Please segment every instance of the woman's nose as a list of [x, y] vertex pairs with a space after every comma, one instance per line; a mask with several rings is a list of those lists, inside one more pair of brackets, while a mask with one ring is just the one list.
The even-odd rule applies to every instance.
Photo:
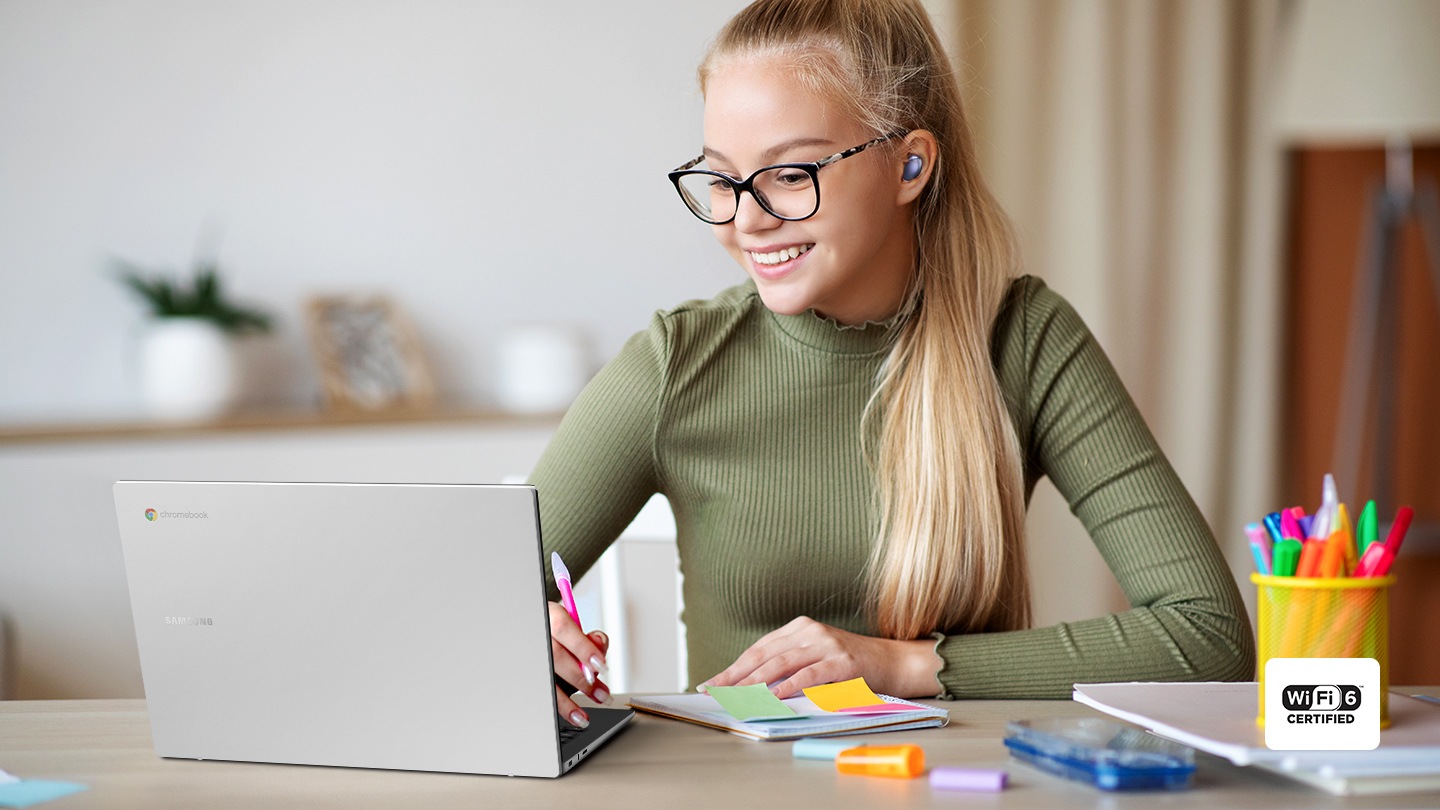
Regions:
[[747, 191], [741, 193], [736, 212], [734, 223], [737, 229], [743, 232], [751, 233], [776, 227], [783, 221], [767, 211], [759, 204], [752, 193]]

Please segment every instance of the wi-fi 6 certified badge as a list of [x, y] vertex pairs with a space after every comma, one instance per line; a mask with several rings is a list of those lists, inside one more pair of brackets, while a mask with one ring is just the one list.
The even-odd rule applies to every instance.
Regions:
[[1378, 662], [1372, 658], [1273, 658], [1265, 666], [1265, 740], [1267, 747], [1276, 750], [1369, 750], [1378, 747], [1380, 739], [1380, 672]]

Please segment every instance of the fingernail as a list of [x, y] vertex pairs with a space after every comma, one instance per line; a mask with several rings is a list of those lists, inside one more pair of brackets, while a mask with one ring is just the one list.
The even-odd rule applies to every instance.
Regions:
[[602, 686], [600, 686], [595, 688], [593, 695], [594, 700], [598, 703], [605, 705], [609, 704], [611, 697], [610, 693]]
[[608, 668], [603, 660], [598, 656], [591, 656], [589, 660], [591, 666], [602, 675], [608, 675]]
[[588, 728], [589, 722], [588, 718], [581, 710], [575, 710], [569, 717], [571, 723], [575, 726], [582, 729]]
[[595, 683], [596, 675], [588, 665], [582, 665], [582, 672], [587, 684], [592, 685]]
[[701, 693], [705, 693], [708, 691], [708, 687], [711, 685], [708, 681], [700, 684], [696, 686], [696, 691]]

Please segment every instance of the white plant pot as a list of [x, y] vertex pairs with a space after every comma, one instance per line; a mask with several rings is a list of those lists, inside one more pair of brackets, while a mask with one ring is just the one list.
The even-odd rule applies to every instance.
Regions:
[[178, 420], [204, 420], [220, 416], [232, 406], [238, 389], [238, 368], [230, 339], [220, 327], [205, 319], [185, 317], [170, 317], [153, 320], [147, 327], [140, 340], [139, 359], [141, 397], [148, 412], [158, 418]]

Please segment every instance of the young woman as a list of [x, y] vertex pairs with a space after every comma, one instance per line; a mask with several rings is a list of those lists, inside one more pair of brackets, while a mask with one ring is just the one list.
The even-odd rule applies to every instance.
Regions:
[[[535, 470], [545, 539], [577, 576], [593, 563], [655, 491], [668, 496], [678, 527], [691, 678], [712, 685], [768, 683], [782, 699], [810, 685], [862, 676], [878, 691], [906, 697], [1064, 697], [1081, 681], [1247, 679], [1254, 673], [1253, 641], [1240, 596], [1206, 523], [1166, 460], [1099, 346], [1070, 306], [1035, 278], [1019, 276], [1008, 224], [978, 174], [956, 77], [918, 0], [759, 0], [722, 29], [698, 72], [705, 102], [703, 154], [671, 174], [681, 198], [750, 277], [744, 284], [658, 314], [591, 383], [572, 408]], [[1121, 614], [1032, 629], [1022, 521], [1039, 477], [1049, 476], [1087, 529], [1133, 606]], [[604, 703], [604, 633], [584, 634], [553, 604], [551, 618], [557, 676]], [[585, 712], [562, 694], [561, 713], [583, 727]]]

